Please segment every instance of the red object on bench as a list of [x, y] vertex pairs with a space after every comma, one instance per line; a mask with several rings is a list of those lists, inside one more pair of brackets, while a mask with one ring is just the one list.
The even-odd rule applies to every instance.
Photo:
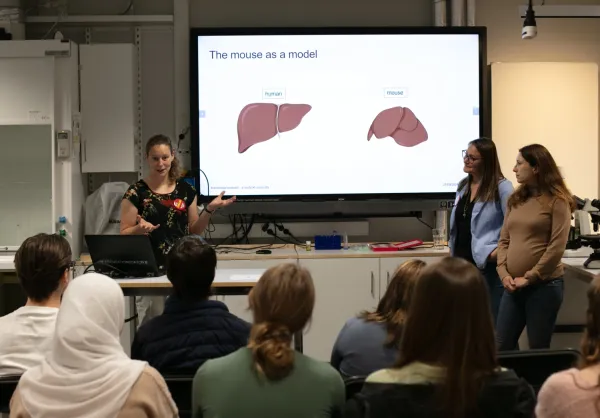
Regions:
[[400, 251], [410, 249], [421, 245], [424, 243], [420, 240], [412, 240], [408, 241], [395, 243], [378, 243], [369, 245], [370, 249], [375, 252], [383, 252]]

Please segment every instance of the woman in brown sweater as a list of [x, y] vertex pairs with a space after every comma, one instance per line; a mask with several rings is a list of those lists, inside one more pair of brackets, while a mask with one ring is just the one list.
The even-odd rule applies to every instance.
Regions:
[[552, 156], [543, 145], [533, 144], [520, 149], [514, 169], [519, 187], [509, 199], [507, 211], [498, 246], [498, 271], [505, 289], [499, 311], [497, 326], [497, 338], [500, 351], [517, 349], [519, 337], [526, 325], [530, 348], [549, 348], [558, 312], [563, 300], [563, 268], [561, 261], [568, 237], [572, 213], [575, 208], [574, 198], [567, 188]]

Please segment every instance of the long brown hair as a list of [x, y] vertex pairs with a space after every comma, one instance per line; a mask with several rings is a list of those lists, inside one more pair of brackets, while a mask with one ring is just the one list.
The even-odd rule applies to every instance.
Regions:
[[[579, 369], [583, 369], [589, 367], [594, 366], [600, 363], [600, 276], [596, 276], [593, 280], [587, 292], [588, 304], [586, 315], [586, 324], [580, 350], [582, 355], [578, 365]], [[596, 399], [595, 404], [596, 411], [600, 412], [600, 399]], [[600, 386], [600, 376], [598, 379], [597, 386]]]
[[446, 257], [438, 263], [427, 266], [423, 271], [416, 285], [400, 346], [399, 359], [396, 367], [403, 367], [416, 361], [444, 367], [446, 372], [445, 382], [439, 388], [440, 401], [444, 417], [453, 418], [463, 417], [476, 410], [477, 396], [485, 377], [493, 373], [498, 366], [493, 326], [487, 289], [481, 274], [475, 266], [463, 259]]
[[292, 371], [294, 364], [294, 351], [291, 347], [291, 343], [293, 334], [302, 330], [311, 319], [315, 301], [315, 291], [313, 281], [309, 272], [296, 264], [288, 263], [269, 268], [261, 277], [249, 296], [249, 304], [254, 316], [254, 323], [251, 330], [249, 344], [253, 357], [256, 371], [270, 380], [279, 380], [285, 378]]
[[[576, 202], [566, 185], [563, 179], [559, 169], [554, 159], [545, 146], [538, 144], [531, 144], [520, 149], [519, 152], [524, 160], [533, 168], [537, 169], [536, 177], [538, 192], [543, 195], [548, 195], [565, 200], [573, 212], [576, 208]], [[508, 207], [512, 208], [524, 203], [533, 196], [531, 188], [527, 184], [522, 184], [513, 192], [508, 201]]]
[[[583, 338], [581, 344], [581, 350], [582, 356], [579, 367], [584, 368], [595, 365], [600, 363], [600, 276], [596, 276], [587, 291], [588, 306], [586, 314], [586, 325]], [[600, 380], [598, 384], [600, 385]]]
[[164, 145], [168, 146], [173, 157], [169, 171], [169, 179], [172, 181], [176, 181], [180, 177], [181, 173], [180, 163], [175, 153], [175, 150], [169, 137], [165, 135], [159, 134], [151, 137], [148, 141], [146, 145], [145, 152], [147, 158], [153, 146]]
[[[479, 138], [469, 142], [469, 146], [473, 145], [480, 154], [482, 159], [481, 164], [482, 174], [481, 179], [481, 183], [477, 192], [475, 199], [483, 202], [496, 201], [500, 200], [498, 187], [499, 183], [504, 177], [500, 165], [497, 150], [495, 144], [491, 139], [485, 138]], [[466, 186], [470, 188], [472, 180], [472, 175], [470, 174], [459, 182], [458, 189], [459, 191], [463, 190]]]
[[384, 323], [387, 330], [387, 337], [384, 344], [388, 347], [399, 347], [403, 329], [415, 285], [426, 263], [417, 259], [413, 259], [403, 263], [398, 267], [394, 273], [387, 289], [374, 312], [364, 311], [358, 316], [366, 321]]

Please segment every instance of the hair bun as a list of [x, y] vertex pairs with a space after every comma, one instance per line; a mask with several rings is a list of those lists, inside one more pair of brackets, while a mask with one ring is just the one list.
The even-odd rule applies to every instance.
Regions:
[[250, 345], [255, 362], [257, 371], [271, 380], [278, 380], [287, 376], [293, 368], [294, 360], [294, 351], [291, 347], [292, 336], [288, 328], [282, 325], [278, 325], [269, 323], [262, 323], [254, 325], [251, 332]]

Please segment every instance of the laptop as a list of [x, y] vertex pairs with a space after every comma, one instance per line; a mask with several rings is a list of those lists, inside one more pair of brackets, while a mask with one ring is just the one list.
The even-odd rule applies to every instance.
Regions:
[[115, 278], [135, 278], [156, 277], [160, 276], [159, 270], [157, 264], [152, 248], [149, 237], [145, 235], [85, 235], [85, 239], [92, 261], [94, 271]]

